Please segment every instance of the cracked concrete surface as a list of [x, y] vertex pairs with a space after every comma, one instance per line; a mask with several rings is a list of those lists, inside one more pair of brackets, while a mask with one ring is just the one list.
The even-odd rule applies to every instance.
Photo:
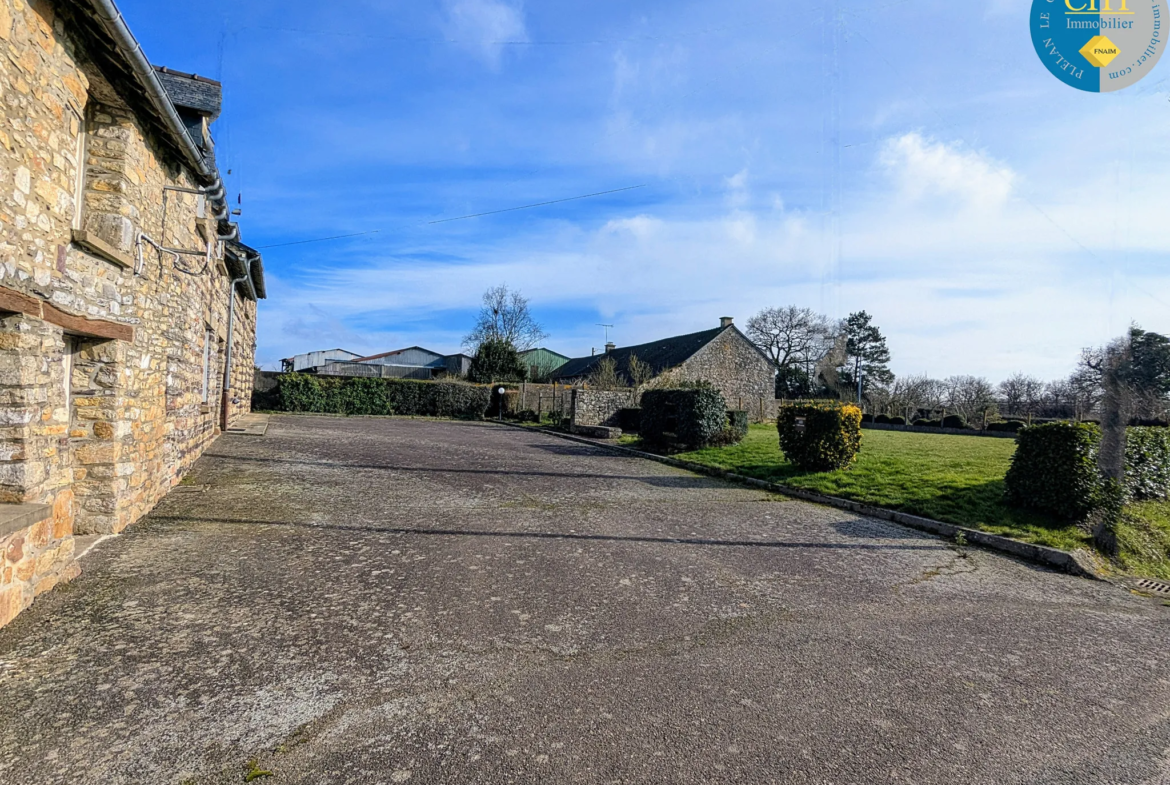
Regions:
[[0, 781], [10, 785], [57, 783], [238, 783], [254, 763], [277, 783], [1094, 783], [1170, 783], [1170, 608], [1108, 586], [1045, 571], [971, 548], [962, 557], [946, 543], [906, 529], [531, 433], [484, 424], [382, 419], [276, 417], [264, 438], [225, 435], [197, 465], [190, 480], [125, 535], [96, 545], [79, 579], [46, 595], [0, 634]]

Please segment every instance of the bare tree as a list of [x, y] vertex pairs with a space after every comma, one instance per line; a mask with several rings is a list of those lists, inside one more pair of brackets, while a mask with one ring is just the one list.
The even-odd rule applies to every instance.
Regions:
[[996, 409], [995, 390], [986, 378], [964, 375], [950, 377], [943, 382], [946, 391], [945, 406], [949, 411], [963, 415], [968, 422], [973, 422], [983, 417], [992, 415]]
[[487, 340], [502, 340], [519, 351], [534, 348], [547, 334], [531, 314], [528, 300], [518, 291], [509, 290], [506, 284], [487, 289], [483, 297], [483, 304], [474, 328], [464, 339], [464, 346], [474, 352]]
[[924, 375], [898, 377], [886, 388], [885, 413], [910, 419], [917, 410], [922, 409], [930, 410], [941, 407], [943, 386], [941, 382]]
[[652, 366], [648, 363], [638, 358], [636, 354], [631, 354], [628, 361], [628, 369], [630, 381], [635, 388], [639, 388], [652, 379], [654, 375]]
[[781, 308], [766, 308], [748, 320], [745, 334], [770, 357], [778, 369], [784, 370], [794, 365], [809, 373], [832, 348], [836, 327], [830, 319], [807, 308], [789, 306]]
[[618, 390], [629, 387], [624, 378], [618, 373], [616, 363], [612, 357], [603, 357], [586, 378], [587, 385], [591, 388], [599, 390]]
[[998, 391], [1006, 413], [1012, 415], [1023, 415], [1030, 416], [1034, 414], [1044, 395], [1045, 385], [1040, 379], [1021, 373], [1017, 373], [1000, 383]]

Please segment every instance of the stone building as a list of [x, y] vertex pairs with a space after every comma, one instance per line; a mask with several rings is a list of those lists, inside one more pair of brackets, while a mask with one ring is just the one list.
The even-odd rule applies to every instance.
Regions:
[[[619, 376], [632, 385], [636, 375], [631, 369], [634, 357], [642, 363], [648, 376], [640, 385], [642, 389], [670, 386], [685, 382], [708, 382], [722, 393], [729, 407], [748, 411], [753, 420], [760, 421], [775, 417], [775, 368], [767, 356], [734, 326], [733, 318], [723, 317], [718, 328], [623, 348], [608, 343], [604, 354], [570, 360], [551, 374], [553, 383], [584, 384], [606, 358], [611, 359]], [[592, 404], [586, 424], [611, 424], [618, 407]], [[603, 400], [593, 395], [594, 403]]]
[[253, 374], [257, 298], [265, 297], [261, 256], [240, 242], [238, 227], [231, 222], [210, 129], [220, 110], [220, 84], [203, 78], [151, 66], [111, 0], [0, 0], [0, 87], [3, 97], [0, 125], [0, 626], [45, 591], [77, 573], [75, 536], [118, 533], [148, 511], [179, 479], [218, 433], [249, 409]]

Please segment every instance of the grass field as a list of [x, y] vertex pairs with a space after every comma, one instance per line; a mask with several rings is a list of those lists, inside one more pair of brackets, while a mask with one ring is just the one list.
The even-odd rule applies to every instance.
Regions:
[[[847, 470], [828, 472], [804, 472], [786, 461], [779, 450], [777, 433], [773, 425], [753, 425], [746, 439], [737, 446], [684, 453], [676, 457], [807, 490], [845, 498], [975, 528], [1025, 541], [1069, 550], [1090, 545], [1088, 534], [1076, 525], [1059, 522], [1043, 515], [1008, 507], [1004, 500], [1004, 477], [1015, 449], [1015, 440], [919, 433], [864, 430], [862, 451], [857, 462]], [[1132, 520], [1119, 532], [1122, 544], [1121, 567], [1134, 574], [1170, 579], [1170, 502], [1151, 502], [1131, 505], [1127, 511]]]

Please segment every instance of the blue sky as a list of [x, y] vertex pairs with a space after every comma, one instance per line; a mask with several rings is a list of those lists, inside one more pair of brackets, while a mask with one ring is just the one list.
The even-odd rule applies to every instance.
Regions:
[[[1051, 378], [1069, 373], [1081, 348], [1120, 333], [1131, 322], [1170, 333], [1170, 191], [1164, 177], [1170, 157], [1170, 93], [1165, 62], [1136, 87], [1114, 94], [1083, 94], [1050, 77], [1033, 51], [1028, 28], [1029, 0], [840, 0], [792, 4], [749, 0], [520, 3], [513, 0], [366, 0], [167, 3], [121, 0], [120, 7], [154, 62], [224, 80], [226, 109], [215, 130], [231, 194], [242, 194], [244, 240], [256, 247], [376, 230], [359, 238], [265, 249], [269, 299], [261, 305], [258, 361], [269, 368], [295, 352], [338, 347], [370, 353], [415, 345], [456, 352], [486, 288], [503, 282], [524, 292], [549, 333], [548, 347], [576, 357], [604, 343], [599, 322], [614, 324], [613, 339], [623, 346], [715, 326], [724, 314], [743, 322], [764, 306], [798, 304], [838, 316], [866, 308], [888, 336], [896, 373], [979, 374], [998, 380], [1020, 369]], [[442, 219], [633, 186], [635, 191], [443, 224]]]

